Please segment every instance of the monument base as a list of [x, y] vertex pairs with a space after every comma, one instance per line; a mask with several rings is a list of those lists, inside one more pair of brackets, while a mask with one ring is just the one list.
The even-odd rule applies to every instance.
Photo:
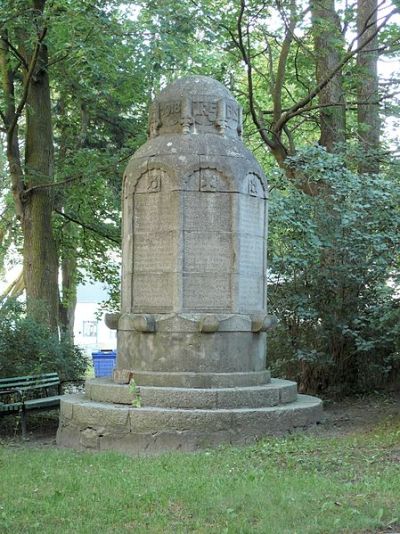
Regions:
[[320, 399], [305, 395], [298, 395], [296, 384], [290, 381], [273, 379], [268, 383], [259, 386], [202, 388], [142, 386], [136, 388], [126, 385], [118, 385], [107, 379], [94, 379], [87, 381], [85, 394], [64, 396], [61, 401], [60, 423], [57, 435], [57, 444], [62, 447], [69, 447], [81, 450], [113, 450], [133, 455], [156, 454], [172, 450], [193, 451], [228, 444], [240, 445], [250, 443], [264, 436], [279, 434], [297, 428], [306, 427], [319, 421], [322, 413], [322, 403]]

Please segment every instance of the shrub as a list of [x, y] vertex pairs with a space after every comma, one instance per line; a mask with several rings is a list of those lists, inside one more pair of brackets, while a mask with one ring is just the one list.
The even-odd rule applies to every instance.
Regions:
[[6, 377], [49, 372], [58, 372], [60, 377], [61, 381], [72, 381], [81, 380], [84, 376], [88, 363], [87, 359], [80, 348], [74, 345], [66, 339], [59, 340], [58, 336], [50, 331], [48, 327], [31, 319], [25, 315], [24, 305], [9, 298], [0, 308], [0, 377]]
[[359, 175], [348, 168], [340, 156], [326, 153], [320, 146], [299, 153], [290, 160], [297, 174], [316, 185], [319, 192], [314, 196], [306, 195], [293, 183], [284, 183], [272, 192], [270, 223], [269, 266], [269, 307], [280, 318], [280, 325], [269, 337], [269, 354], [275, 372], [298, 379], [304, 390], [317, 392], [328, 388], [343, 392], [361, 390], [383, 385], [400, 367], [400, 302], [398, 293], [400, 284], [399, 267], [400, 231], [400, 187], [393, 172], [389, 175]]

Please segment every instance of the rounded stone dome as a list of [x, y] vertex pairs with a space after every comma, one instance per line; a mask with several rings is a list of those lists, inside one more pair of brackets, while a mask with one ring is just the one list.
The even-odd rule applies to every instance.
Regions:
[[226, 98], [231, 100], [235, 100], [229, 90], [220, 82], [210, 77], [198, 75], [195, 75], [177, 79], [168, 85], [155, 97], [154, 102], [159, 102], [176, 98], [180, 98], [186, 95], [193, 96], [202, 95], [217, 96], [221, 98]]
[[219, 82], [206, 76], [191, 76], [182, 78], [171, 83], [156, 96], [150, 108], [149, 119], [149, 133], [150, 139], [165, 134], [215, 134], [227, 137], [240, 137], [242, 130], [242, 112], [241, 108], [227, 88]]

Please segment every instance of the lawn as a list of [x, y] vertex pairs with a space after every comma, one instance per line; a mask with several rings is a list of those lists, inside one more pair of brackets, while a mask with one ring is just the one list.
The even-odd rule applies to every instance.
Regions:
[[298, 434], [284, 438], [271, 438], [245, 448], [225, 448], [193, 454], [169, 454], [154, 458], [132, 458], [113, 453], [80, 453], [52, 448], [0, 447], [0, 533], [74, 533], [155, 532], [277, 533], [400, 532], [400, 419], [394, 418], [370, 430], [339, 437], [326, 437]]

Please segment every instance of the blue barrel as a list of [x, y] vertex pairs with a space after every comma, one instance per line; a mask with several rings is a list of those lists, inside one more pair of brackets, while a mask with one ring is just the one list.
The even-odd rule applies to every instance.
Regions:
[[92, 352], [92, 357], [95, 375], [96, 378], [103, 377], [112, 377], [112, 373], [116, 363], [116, 351], [110, 350], [103, 350], [101, 351]]

